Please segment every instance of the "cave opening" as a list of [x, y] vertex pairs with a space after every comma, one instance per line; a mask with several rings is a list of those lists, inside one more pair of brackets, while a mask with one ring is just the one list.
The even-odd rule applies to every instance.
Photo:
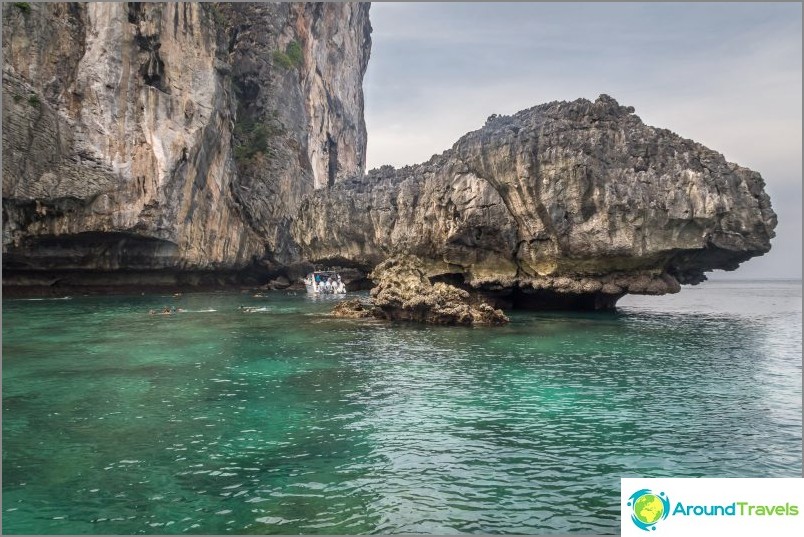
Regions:
[[562, 293], [546, 290], [523, 291], [522, 289], [515, 289], [511, 295], [512, 309], [540, 311], [558, 310], [569, 311], [614, 311], [618, 300], [624, 295], [618, 294], [613, 295], [600, 293]]
[[93, 231], [74, 234], [56, 235], [47, 235], [27, 238], [18, 245], [11, 246], [3, 257], [3, 270], [12, 269], [35, 271], [40, 270], [117, 270], [122, 268], [129, 269], [159, 269], [172, 267], [178, 254], [178, 245], [171, 241], [152, 237], [145, 237], [130, 233]]

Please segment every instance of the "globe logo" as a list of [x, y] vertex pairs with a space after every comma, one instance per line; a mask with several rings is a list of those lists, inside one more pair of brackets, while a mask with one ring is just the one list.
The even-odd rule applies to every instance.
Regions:
[[633, 523], [639, 528], [645, 531], [656, 530], [655, 524], [668, 516], [670, 509], [670, 504], [669, 499], [663, 491], [657, 494], [648, 489], [641, 489], [631, 495], [627, 504], [632, 509], [631, 518]]

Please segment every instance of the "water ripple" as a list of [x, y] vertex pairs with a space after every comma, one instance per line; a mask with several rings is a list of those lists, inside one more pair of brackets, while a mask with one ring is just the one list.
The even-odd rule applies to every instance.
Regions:
[[[699, 287], [672, 297], [628, 298], [618, 314], [513, 313], [511, 326], [494, 329], [439, 328], [377, 323], [344, 323], [322, 315], [331, 304], [273, 293], [257, 300], [239, 295], [185, 295], [174, 304], [183, 310], [206, 313], [156, 319], [146, 311], [160, 307], [165, 297], [83, 298], [56, 302], [24, 301], [4, 303], [3, 350], [3, 526], [9, 533], [334, 533], [617, 533], [619, 526], [619, 477], [639, 476], [788, 477], [801, 475], [801, 286]], [[259, 315], [238, 314], [240, 305], [262, 308]]]

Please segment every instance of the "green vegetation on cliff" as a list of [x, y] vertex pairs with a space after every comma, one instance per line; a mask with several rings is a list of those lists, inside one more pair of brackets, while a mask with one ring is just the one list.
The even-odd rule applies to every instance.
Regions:
[[291, 41], [287, 46], [285, 51], [275, 51], [273, 55], [274, 61], [286, 69], [297, 67], [303, 62], [303, 53], [301, 47], [297, 41]]
[[239, 161], [249, 160], [259, 153], [269, 156], [273, 153], [269, 143], [269, 139], [283, 133], [283, 128], [276, 118], [276, 112], [267, 114], [269, 116], [264, 122], [253, 118], [245, 118], [236, 123], [234, 131], [236, 143], [234, 147], [234, 156]]

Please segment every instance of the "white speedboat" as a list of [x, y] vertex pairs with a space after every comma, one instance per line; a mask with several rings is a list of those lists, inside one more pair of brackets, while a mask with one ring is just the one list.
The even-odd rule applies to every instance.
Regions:
[[346, 288], [337, 272], [331, 271], [316, 271], [308, 274], [304, 279], [304, 283], [308, 294], [333, 294], [337, 295], [346, 293]]

